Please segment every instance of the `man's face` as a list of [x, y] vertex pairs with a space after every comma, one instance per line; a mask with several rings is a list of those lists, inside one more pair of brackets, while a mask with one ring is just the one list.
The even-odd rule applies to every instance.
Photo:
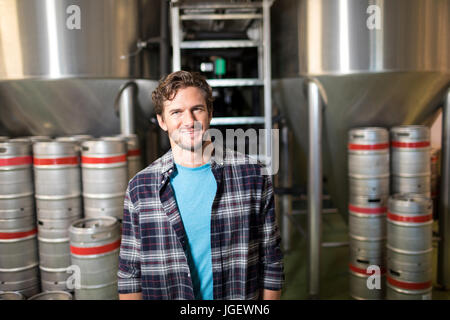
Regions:
[[162, 116], [157, 114], [158, 123], [163, 130], [168, 132], [172, 147], [174, 144], [187, 151], [194, 151], [200, 149], [203, 144], [203, 135], [209, 127], [212, 115], [208, 113], [206, 102], [201, 90], [195, 87], [187, 87], [178, 90], [174, 99], [170, 101], [165, 101]]

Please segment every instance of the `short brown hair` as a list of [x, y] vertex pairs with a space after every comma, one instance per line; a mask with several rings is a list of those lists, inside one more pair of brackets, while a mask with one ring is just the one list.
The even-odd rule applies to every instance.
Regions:
[[152, 93], [152, 99], [154, 106], [155, 113], [162, 116], [165, 101], [170, 101], [174, 99], [179, 89], [190, 87], [195, 87], [201, 90], [205, 99], [208, 113], [212, 114], [213, 108], [213, 103], [212, 90], [207, 82], [205, 77], [198, 72], [176, 71], [161, 79], [157, 88]]

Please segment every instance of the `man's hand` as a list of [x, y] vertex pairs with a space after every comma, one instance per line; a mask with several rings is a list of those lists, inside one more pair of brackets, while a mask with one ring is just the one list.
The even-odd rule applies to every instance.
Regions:
[[143, 299], [142, 294], [142, 292], [137, 292], [139, 293], [122, 294], [119, 294], [119, 300], [141, 300]]
[[264, 300], [280, 300], [281, 294], [281, 290], [276, 291], [272, 290], [264, 289], [262, 291], [261, 299]]

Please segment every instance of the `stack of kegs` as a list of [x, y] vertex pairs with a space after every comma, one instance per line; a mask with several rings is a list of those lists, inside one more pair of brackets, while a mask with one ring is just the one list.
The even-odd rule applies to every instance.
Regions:
[[82, 178], [84, 209], [85, 217], [93, 217], [110, 216], [115, 217], [121, 221], [123, 216], [123, 203], [128, 181], [127, 152], [127, 147], [124, 139], [119, 137], [88, 140], [82, 143], [82, 155], [81, 159], [82, 165]]
[[69, 228], [72, 222], [82, 217], [81, 191], [81, 184], [79, 158], [79, 147], [75, 142], [55, 141], [48, 142], [37, 142], [33, 144], [35, 185], [35, 192], [38, 222], [38, 231], [41, 283], [43, 291], [51, 291], [72, 290], [66, 286], [66, 280], [70, 275], [67, 269], [71, 265], [70, 254]]
[[27, 297], [34, 295], [40, 291], [39, 279], [37, 233], [33, 194], [32, 165], [31, 143], [26, 139], [16, 139], [15, 141], [7, 140], [0, 142], [0, 291], [16, 291]]
[[431, 192], [431, 196], [433, 203], [433, 217], [436, 221], [438, 218], [438, 209], [439, 201], [438, 201], [440, 189], [439, 187], [440, 185], [440, 149], [434, 149], [434, 147], [431, 151], [431, 162], [430, 160], [431, 168], [431, 187], [430, 185]]
[[389, 133], [386, 129], [377, 127], [368, 127], [366, 128], [358, 128], [350, 130], [348, 144], [348, 169], [350, 190], [349, 195], [349, 225], [350, 247], [350, 295], [356, 299], [383, 299], [385, 294], [385, 280], [386, 260], [385, 256], [387, 200], [389, 196]]
[[120, 243], [120, 225], [117, 219], [113, 217], [101, 217], [99, 218], [88, 218], [76, 221], [71, 225], [70, 230], [71, 258], [72, 264], [78, 267], [79, 269], [75, 278], [75, 296], [76, 300], [113, 300], [118, 299], [118, 286], [117, 282], [118, 262]]
[[388, 265], [387, 286], [387, 299], [431, 299], [432, 285], [432, 226], [433, 222], [432, 211], [432, 202], [430, 198], [426, 196], [418, 194], [397, 194], [390, 197], [388, 206], [389, 210], [387, 220], [387, 249]]
[[417, 126], [399, 126], [391, 128], [391, 153], [392, 193], [412, 193], [430, 196], [430, 173], [431, 169], [430, 162], [430, 131], [428, 127], [416, 125]]

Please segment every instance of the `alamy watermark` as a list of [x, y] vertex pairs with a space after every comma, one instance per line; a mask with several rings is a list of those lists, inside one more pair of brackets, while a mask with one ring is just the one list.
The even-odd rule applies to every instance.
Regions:
[[366, 13], [370, 15], [367, 19], [366, 21], [366, 25], [369, 30], [381, 30], [382, 26], [382, 20], [381, 11], [382, 13], [380, 6], [376, 5], [371, 5], [367, 7]]
[[[184, 158], [188, 158], [194, 163], [198, 163], [207, 162], [214, 152], [214, 161], [220, 163], [224, 161], [224, 157], [226, 150], [234, 150], [239, 152], [235, 155], [241, 159], [230, 159], [233, 161], [244, 161], [250, 164], [256, 164], [261, 165], [261, 175], [274, 175], [278, 173], [279, 167], [279, 129], [261, 129], [257, 130], [252, 128], [246, 130], [240, 129], [226, 129], [225, 136], [219, 129], [209, 128], [203, 132], [201, 122], [195, 121], [192, 128], [188, 128], [184, 127], [169, 133], [171, 139], [178, 147]], [[243, 155], [246, 156], [244, 160]]]
[[375, 289], [380, 290], [381, 288], [381, 268], [377, 265], [369, 265], [366, 270], [366, 274], [370, 274], [366, 281], [367, 288], [370, 290], [374, 290]]
[[72, 30], [81, 30], [81, 10], [79, 6], [77, 5], [71, 5], [66, 8], [66, 13], [68, 16], [66, 19], [66, 25], [67, 29]]

